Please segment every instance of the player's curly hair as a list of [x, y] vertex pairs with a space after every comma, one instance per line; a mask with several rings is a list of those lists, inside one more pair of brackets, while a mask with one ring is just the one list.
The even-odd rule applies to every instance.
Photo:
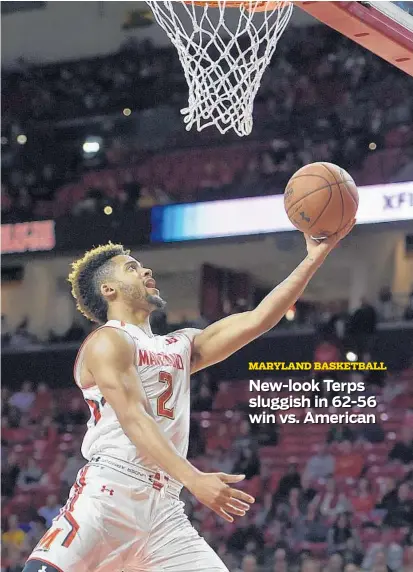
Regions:
[[108, 307], [107, 302], [101, 294], [100, 289], [102, 282], [110, 276], [112, 258], [119, 255], [129, 255], [130, 251], [125, 249], [121, 244], [110, 243], [96, 247], [86, 252], [83, 257], [78, 260], [73, 262], [71, 266], [72, 270], [68, 277], [70, 283], [72, 288], [71, 292], [77, 303], [77, 309], [89, 320], [102, 324], [107, 321], [107, 313]]

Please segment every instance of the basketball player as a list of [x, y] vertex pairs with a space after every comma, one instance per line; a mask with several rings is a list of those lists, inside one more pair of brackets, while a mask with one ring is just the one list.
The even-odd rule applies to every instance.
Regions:
[[74, 368], [74, 375], [91, 413], [81, 452], [89, 462], [80, 471], [67, 502], [27, 561], [24, 572], [167, 572], [223, 572], [228, 569], [189, 523], [178, 497], [183, 485], [203, 504], [229, 522], [245, 514], [254, 498], [230, 485], [240, 482], [245, 476], [201, 472], [186, 460], [190, 414], [190, 374], [223, 360], [276, 325], [303, 292], [309, 281], [329, 253], [354, 225], [354, 221], [345, 230], [320, 244], [306, 237], [308, 255], [287, 279], [278, 286], [252, 311], [230, 316], [207, 327], [204, 331], [185, 329], [163, 336], [153, 336], [149, 324], [151, 311], [165, 307], [151, 272], [140, 264], [120, 245], [107, 244], [87, 252], [84, 257], [73, 264], [69, 279], [78, 308], [87, 318], [102, 325], [85, 340], [79, 351]]

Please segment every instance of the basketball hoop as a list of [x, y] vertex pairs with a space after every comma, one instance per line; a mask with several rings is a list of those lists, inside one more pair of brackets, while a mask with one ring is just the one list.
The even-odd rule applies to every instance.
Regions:
[[[199, 132], [213, 124], [223, 134], [232, 129], [240, 136], [251, 134], [253, 123], [253, 104], [264, 73], [276, 49], [277, 44], [292, 15], [293, 5], [291, 0], [272, 2], [253, 0], [238, 2], [229, 0], [207, 1], [183, 0], [149, 0], [149, 4], [157, 22], [165, 31], [177, 50], [189, 88], [188, 106], [181, 110], [188, 131], [195, 125]], [[227, 8], [234, 8], [229, 15]]]

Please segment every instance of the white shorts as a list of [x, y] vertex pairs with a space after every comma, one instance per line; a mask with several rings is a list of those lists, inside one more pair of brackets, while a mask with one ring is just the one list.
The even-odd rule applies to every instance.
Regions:
[[152, 473], [143, 468], [106, 455], [96, 455], [79, 473], [65, 506], [54, 520], [52, 526], [33, 551], [26, 566], [31, 569], [34, 562], [46, 565], [42, 568], [48, 570], [47, 565], [64, 572], [228, 572], [226, 567], [215, 553], [193, 528], [184, 512], [184, 505], [179, 499], [180, 486], [161, 475]]

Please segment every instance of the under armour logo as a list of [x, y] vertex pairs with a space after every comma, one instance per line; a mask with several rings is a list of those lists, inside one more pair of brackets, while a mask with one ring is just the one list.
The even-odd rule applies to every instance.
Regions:
[[103, 485], [101, 489], [101, 492], [107, 492], [111, 495], [109, 496], [113, 496], [114, 492], [114, 490], [112, 489], [107, 488], [106, 485]]
[[161, 490], [164, 486], [169, 481], [169, 477], [165, 475], [158, 472], [154, 474], [156, 475], [150, 475], [150, 479], [152, 483], [152, 487], [157, 490]]
[[38, 571], [39, 572], [47, 572], [47, 566], [43, 565]]
[[169, 345], [174, 344], [172, 343], [177, 343], [179, 340], [175, 337], [168, 337], [170, 338], [166, 338], [166, 344]]

